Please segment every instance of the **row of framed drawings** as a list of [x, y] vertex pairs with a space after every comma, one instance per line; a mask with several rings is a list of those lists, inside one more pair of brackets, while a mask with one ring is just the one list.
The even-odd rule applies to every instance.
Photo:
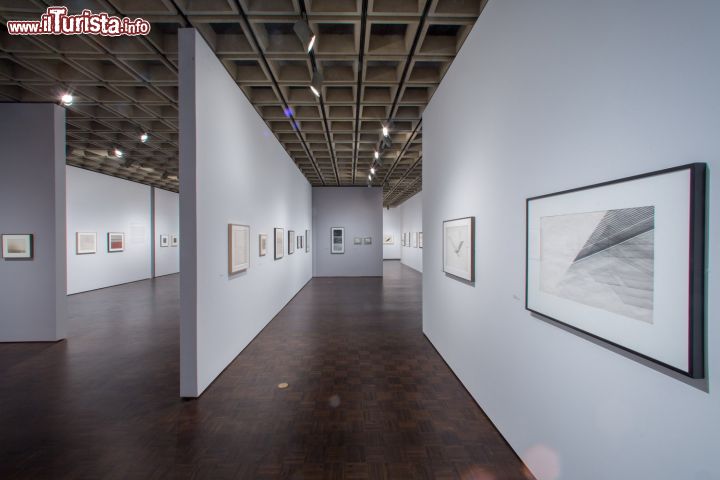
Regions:
[[[246, 225], [228, 224], [228, 273], [231, 275], [245, 271], [249, 268], [250, 250], [250, 227]], [[305, 235], [296, 235], [295, 230], [288, 230], [288, 247], [287, 251], [288, 255], [295, 253], [295, 249], [301, 251], [310, 252], [311, 236], [311, 230], [305, 230]], [[278, 260], [284, 257], [285, 230], [282, 228], [274, 228], [274, 259]], [[259, 246], [258, 256], [262, 257], [267, 255], [267, 250], [268, 234], [262, 233], [258, 236]]]
[[169, 235], [165, 234], [161, 234], [159, 238], [159, 243], [160, 247], [179, 247], [179, 240], [178, 235], [174, 234]]
[[401, 246], [417, 248], [423, 248], [423, 232], [407, 232], [402, 234]]
[[[705, 374], [705, 310], [706, 166], [700, 162], [645, 174], [530, 198], [526, 202], [526, 280], [525, 309], [554, 323], [558, 323], [692, 378], [703, 378]], [[443, 221], [443, 269], [446, 274], [470, 282], [475, 281], [475, 218], [468, 217]]]

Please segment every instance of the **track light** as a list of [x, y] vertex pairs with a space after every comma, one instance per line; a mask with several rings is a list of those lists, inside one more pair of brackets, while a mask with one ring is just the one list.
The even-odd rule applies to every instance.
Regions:
[[311, 52], [314, 46], [316, 40], [316, 36], [305, 19], [301, 19], [294, 24], [293, 29], [300, 39], [302, 43], [303, 47], [307, 53]]
[[114, 155], [118, 158], [122, 158], [123, 154], [123, 153], [120, 149], [116, 148], [114, 150]]
[[379, 152], [376, 150], [374, 153], [374, 157], [376, 160], [379, 159]]
[[390, 148], [392, 144], [392, 141], [390, 137], [389, 136], [385, 136], [382, 140], [381, 143], [381, 147], [384, 149]]
[[373, 167], [371, 167], [370, 171], [371, 175], [374, 175], [376, 171], [377, 170]]
[[323, 79], [322, 75], [318, 71], [314, 69], [310, 86], [311, 91], [315, 96], [319, 98], [321, 94]]
[[69, 106], [73, 104], [73, 100], [74, 100], [72, 95], [68, 93], [64, 93], [66, 94], [62, 95], [61, 100], [62, 104]]
[[146, 133], [142, 133], [140, 136], [140, 139], [142, 143], [146, 143], [148, 141], [149, 137], [150, 136]]
[[382, 128], [382, 132], [384, 137], [388, 137], [389, 135], [389, 130], [387, 126], [383, 126]]
[[371, 181], [372, 180], [372, 176], [370, 173], [368, 176], [368, 180]]

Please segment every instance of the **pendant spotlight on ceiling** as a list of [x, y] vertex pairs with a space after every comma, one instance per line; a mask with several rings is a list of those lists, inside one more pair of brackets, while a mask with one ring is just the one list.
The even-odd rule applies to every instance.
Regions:
[[149, 135], [145, 132], [140, 135], [140, 139], [142, 143], [146, 143], [148, 141], [149, 137]]
[[314, 46], [316, 40], [316, 36], [310, 27], [306, 19], [301, 19], [294, 24], [293, 29], [302, 42], [303, 47], [307, 53], [311, 52]]
[[120, 149], [116, 148], [115, 147], [114, 152], [115, 157], [120, 158], [122, 158], [123, 154], [123, 153]]
[[62, 95], [61, 99], [61, 103], [66, 106], [69, 106], [73, 104], [73, 100], [74, 100], [72, 95], [68, 93], [66, 93]]
[[388, 136], [384, 136], [381, 142], [381, 148], [386, 149], [391, 147], [392, 143], [392, 141], [390, 137]]
[[321, 95], [323, 79], [322, 74], [315, 69], [313, 69], [313, 73], [310, 88], [312, 92], [318, 99]]
[[382, 128], [382, 132], [384, 137], [388, 137], [389, 135], [389, 130], [387, 126], [383, 126]]
[[374, 175], [376, 171], [377, 170], [373, 167], [371, 167], [370, 171], [371, 175]]

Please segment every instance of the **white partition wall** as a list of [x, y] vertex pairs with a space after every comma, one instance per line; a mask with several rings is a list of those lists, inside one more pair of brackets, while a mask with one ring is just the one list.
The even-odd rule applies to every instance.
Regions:
[[[314, 236], [314, 257], [313, 274], [318, 277], [331, 276], [382, 276], [382, 263], [383, 257], [382, 234], [383, 230], [382, 187], [315, 187], [313, 191], [313, 223], [316, 228]], [[344, 253], [340, 254], [331, 253], [330, 231], [334, 227], [343, 227], [345, 234], [345, 244]], [[365, 238], [370, 238], [371, 244], [365, 243]], [[360, 239], [361, 244], [355, 244], [355, 239]]]
[[[208, 46], [193, 29], [182, 29], [179, 36], [180, 54], [180, 154], [181, 188], [180, 209], [182, 246], [181, 265], [181, 397], [195, 397], [201, 394], [216, 377], [312, 277], [312, 254], [296, 248], [292, 255], [287, 252], [287, 232], [292, 229], [299, 235], [312, 228], [310, 185]], [[248, 225], [250, 229], [250, 254], [248, 271], [234, 275], [228, 275], [228, 223]], [[276, 226], [285, 229], [284, 258], [273, 260], [273, 230]], [[259, 257], [258, 236], [261, 232], [268, 235], [267, 256]]]
[[[72, 294], [150, 278], [151, 272], [151, 187], [137, 183], [67, 165], [67, 272], [68, 294]], [[97, 234], [97, 252], [92, 254], [77, 254], [76, 236], [78, 232]], [[125, 243], [123, 251], [109, 251], [108, 233], [124, 233]]]
[[[720, 1], [704, 0], [690, 2], [609, 0], [601, 2], [493, 0], [489, 2], [423, 115], [423, 211], [424, 239], [423, 326], [425, 334], [539, 480], [663, 480], [720, 478], [720, 344], [719, 231], [720, 179], [720, 65], [718, 61]], [[707, 381], [684, 380], [535, 317], [524, 309], [525, 267], [525, 198], [640, 174], [693, 162], [708, 163]], [[476, 216], [475, 285], [456, 281], [442, 273], [442, 220]]]
[[0, 105], [0, 219], [0, 235], [31, 234], [33, 239], [32, 259], [18, 258], [0, 259], [0, 342], [41, 341], [54, 341], [64, 338], [66, 318], [65, 237], [65, 110], [53, 104], [35, 104], [5, 103]]
[[170, 245], [168, 237], [168, 243], [165, 247], [161, 243], [161, 236], [179, 235], [179, 194], [157, 188], [153, 188], [154, 238], [154, 273], [155, 277], [178, 273], [180, 260], [180, 247]]
[[422, 193], [418, 193], [397, 207], [401, 214], [402, 230], [410, 235], [409, 244], [403, 247], [401, 251], [401, 263], [422, 273], [423, 269], [422, 256], [423, 249], [420, 248], [419, 241], [419, 233], [423, 231], [422, 218]]

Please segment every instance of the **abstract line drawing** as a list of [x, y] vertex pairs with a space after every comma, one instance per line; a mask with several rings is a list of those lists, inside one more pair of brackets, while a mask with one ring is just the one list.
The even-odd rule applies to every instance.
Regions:
[[541, 236], [540, 289], [546, 293], [652, 324], [653, 319], [654, 271], [654, 240], [655, 210], [654, 206], [639, 207], [544, 217], [540, 219]]

